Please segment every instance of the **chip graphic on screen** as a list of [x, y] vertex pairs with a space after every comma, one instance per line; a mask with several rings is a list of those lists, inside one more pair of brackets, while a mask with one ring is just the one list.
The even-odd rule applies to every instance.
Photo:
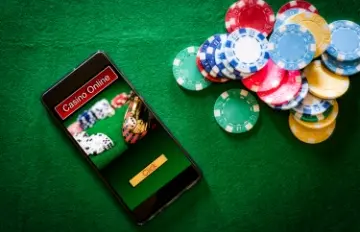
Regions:
[[146, 167], [136, 175], [129, 181], [132, 186], [132, 187], [136, 187], [139, 184], [149, 176], [156, 170], [166, 162], [167, 160], [166, 156], [163, 154], [162, 154]]

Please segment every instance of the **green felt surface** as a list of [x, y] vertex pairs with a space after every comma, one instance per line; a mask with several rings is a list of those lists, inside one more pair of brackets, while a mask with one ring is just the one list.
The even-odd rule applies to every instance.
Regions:
[[[208, 231], [359, 231], [360, 185], [360, 160], [359, 151], [360, 131], [359, 117], [360, 101], [360, 76], [352, 76], [349, 92], [339, 100], [340, 111], [335, 133], [327, 143], [314, 146], [304, 144], [294, 139], [288, 127], [288, 112], [276, 113], [262, 103], [259, 121], [251, 133], [235, 136], [224, 133], [216, 123], [213, 114], [213, 105], [219, 94], [227, 89], [242, 86], [236, 82], [213, 86], [201, 92], [187, 92], [179, 88], [172, 77], [172, 62], [175, 55], [188, 45], [198, 45], [213, 33], [224, 32], [224, 13], [232, 1], [228, 0], [138, 1], [68, 1], [17, 1], [1, 0], [0, 5], [1, 88], [0, 93], [1, 115], [0, 119], [1, 141], [0, 177], [0, 231]], [[61, 132], [54, 126], [40, 103], [40, 96], [49, 87], [99, 48], [107, 52], [162, 120], [188, 151], [203, 171], [204, 180], [191, 191], [187, 193], [154, 220], [142, 228], [135, 227], [121, 209], [104, 189], [102, 184]], [[314, 4], [329, 22], [338, 19], [348, 19], [360, 22], [360, 2], [353, 0], [339, 1], [335, 0], [325, 1], [315, 0]], [[271, 0], [270, 4], [276, 11], [285, 1]]]

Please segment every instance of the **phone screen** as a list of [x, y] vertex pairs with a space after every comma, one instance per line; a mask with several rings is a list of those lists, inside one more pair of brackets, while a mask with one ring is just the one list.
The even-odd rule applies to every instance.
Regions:
[[[157, 119], [152, 112], [135, 92], [113, 65], [105, 63], [101, 64], [96, 72], [91, 72], [95, 74], [84, 79], [84, 83], [78, 82], [72, 92], [68, 91], [53, 90], [63, 93], [58, 101], [52, 101], [52, 111], [65, 129], [69, 136], [97, 170], [102, 177], [131, 212], [139, 217], [137, 221], [146, 220], [196, 180], [198, 176], [189, 178], [189, 170], [194, 165], [184, 151]], [[173, 184], [185, 183], [182, 189], [168, 188]], [[71, 78], [70, 74], [65, 80]], [[59, 88], [60, 83], [55, 88]], [[162, 195], [164, 199], [159, 199]], [[52, 92], [51, 88], [48, 93]]]

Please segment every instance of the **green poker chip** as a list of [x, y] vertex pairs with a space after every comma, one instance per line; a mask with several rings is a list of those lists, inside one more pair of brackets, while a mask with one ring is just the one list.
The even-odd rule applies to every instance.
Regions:
[[230, 90], [223, 92], [217, 99], [214, 106], [214, 115], [217, 122], [225, 131], [232, 133], [241, 133], [249, 131], [252, 129], [258, 120], [259, 117], [260, 107], [255, 97], [246, 90], [242, 89], [230, 89]]
[[300, 121], [309, 122], [318, 122], [327, 118], [331, 113], [334, 108], [332, 104], [325, 112], [318, 114], [314, 115], [304, 114], [299, 113], [293, 110], [291, 110], [291, 112], [296, 118], [302, 120]]
[[196, 58], [199, 47], [191, 46], [179, 52], [173, 62], [173, 74], [178, 84], [184, 88], [188, 90], [199, 91], [206, 88], [211, 85], [211, 82], [207, 81], [199, 71], [196, 62]]

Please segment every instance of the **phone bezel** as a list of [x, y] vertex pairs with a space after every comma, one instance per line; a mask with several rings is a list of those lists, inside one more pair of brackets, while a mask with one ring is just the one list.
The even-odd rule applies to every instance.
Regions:
[[[42, 95], [41, 100], [43, 104], [58, 126], [63, 130], [90, 165], [95, 171], [102, 181], [110, 191], [115, 198], [125, 209], [130, 216], [138, 225], [142, 225], [154, 217], [173, 201], [178, 198], [181, 194], [194, 185], [201, 179], [201, 173], [197, 166], [188, 153], [174, 137], [167, 127], [162, 122], [156, 114], [150, 107], [125, 76], [115, 65], [103, 51], [98, 51], [87, 59], [71, 72], [51, 87]], [[161, 188], [154, 194], [136, 208], [134, 210], [130, 210], [120, 196], [115, 190], [107, 181], [74, 139], [63, 124], [61, 119], [54, 110], [55, 106], [68, 96], [69, 96], [86, 82], [108, 66], [112, 68], [120, 78], [122, 78], [140, 98], [159, 123], [180, 148], [191, 163], [191, 165], [167, 184]], [[156, 207], [146, 211], [145, 208], [155, 200], [159, 200], [157, 196], [163, 196], [160, 202], [154, 201], [157, 203]]]

